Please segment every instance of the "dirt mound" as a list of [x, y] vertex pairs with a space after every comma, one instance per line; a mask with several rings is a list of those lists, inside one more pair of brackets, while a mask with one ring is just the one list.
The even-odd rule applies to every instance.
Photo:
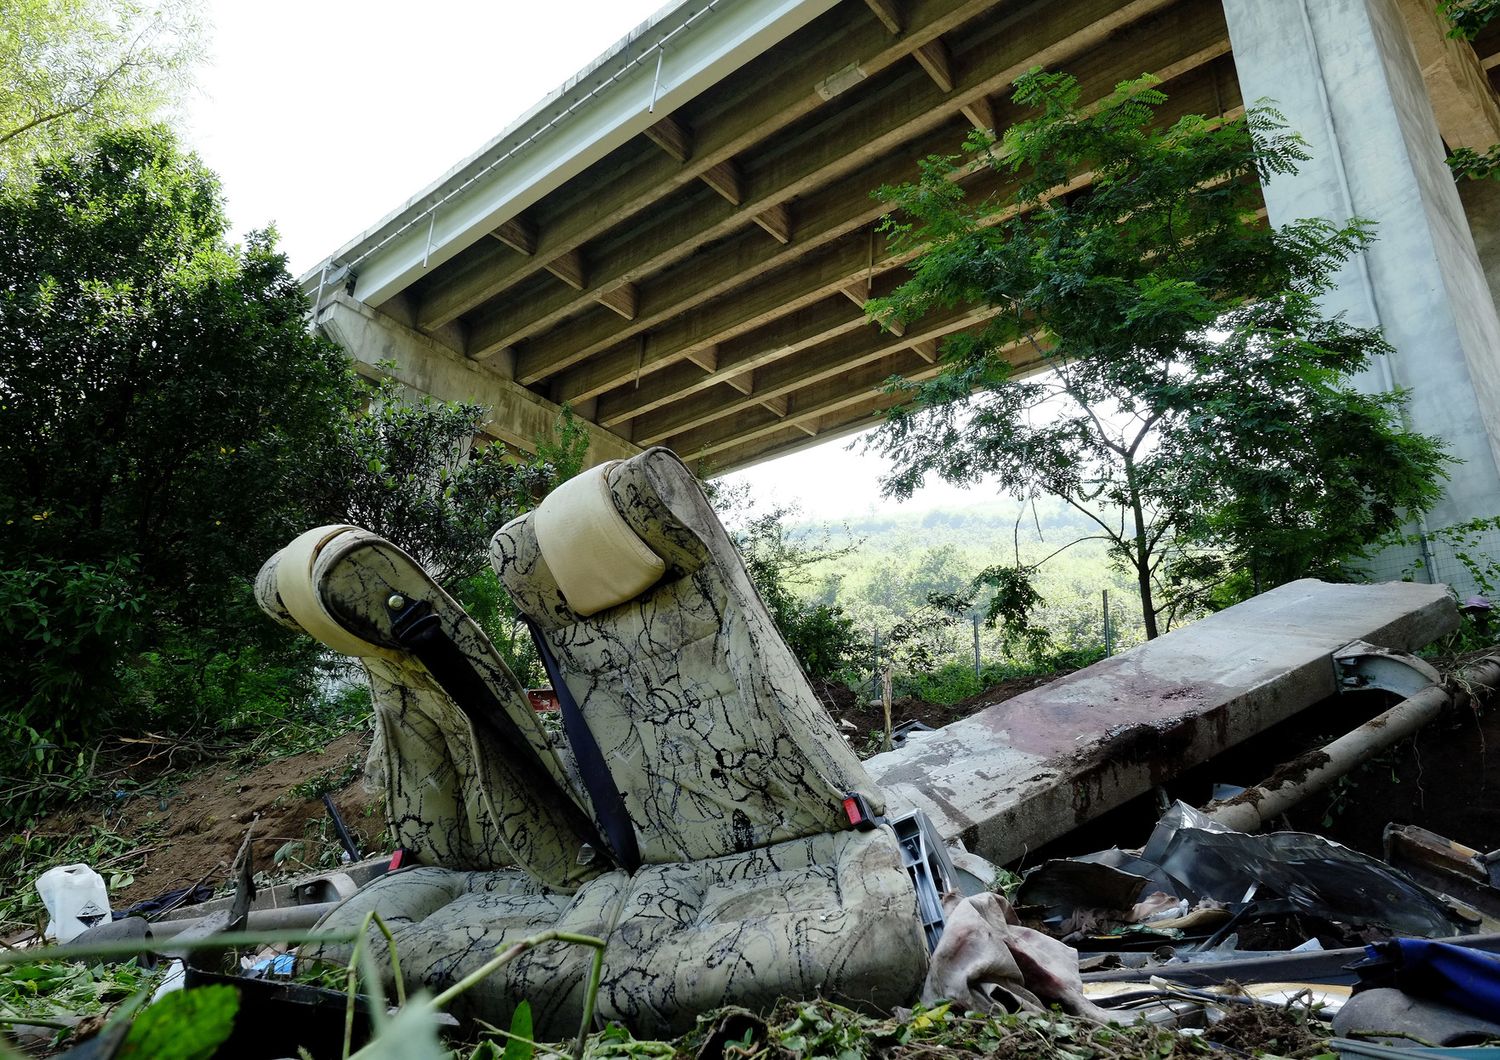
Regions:
[[[987, 688], [983, 692], [951, 705], [942, 705], [911, 696], [892, 701], [892, 728], [915, 721], [937, 728], [973, 714], [1021, 693], [1042, 686], [1061, 676], [1061, 673], [1013, 678]], [[844, 727], [849, 738], [857, 744], [870, 733], [881, 730], [885, 724], [882, 706], [836, 682], [813, 682], [814, 690], [837, 722], [847, 722], [854, 728]]]
[[363, 850], [372, 851], [380, 842], [384, 827], [378, 799], [367, 795], [357, 781], [369, 743], [369, 732], [349, 732], [320, 749], [238, 769], [230, 760], [211, 763], [189, 776], [171, 796], [129, 795], [108, 804], [69, 808], [42, 821], [36, 830], [39, 834], [64, 835], [96, 824], [135, 842], [131, 852], [118, 858], [114, 870], [132, 873], [135, 881], [109, 895], [116, 910], [173, 889], [204, 881], [212, 885], [222, 882], [252, 820], [256, 820], [253, 850], [256, 870], [271, 869], [276, 853], [289, 843], [302, 844], [289, 849], [279, 868], [315, 867], [332, 834], [319, 792], [337, 787], [332, 799]]

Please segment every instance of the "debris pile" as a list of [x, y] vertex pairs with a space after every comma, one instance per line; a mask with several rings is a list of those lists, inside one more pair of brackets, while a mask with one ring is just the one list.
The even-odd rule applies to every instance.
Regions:
[[[1500, 859], [1393, 821], [1382, 857], [1285, 824], [1285, 812], [1468, 698], [1500, 684], [1500, 661], [1482, 658], [1450, 681], [1409, 653], [1456, 627], [1459, 612], [1442, 586], [1293, 583], [934, 731], [910, 730], [896, 748], [861, 763], [777, 634], [696, 480], [672, 453], [656, 449], [578, 477], [494, 536], [492, 559], [548, 670], [558, 723], [547, 727], [472, 621], [410, 556], [380, 537], [347, 525], [310, 530], [266, 563], [256, 589], [262, 607], [277, 620], [361, 661], [369, 672], [392, 853], [368, 860], [330, 799], [323, 802], [350, 864], [272, 889], [257, 885], [255, 836], [242, 841], [230, 895], [199, 903], [197, 888], [132, 906], [116, 919], [88, 869], [73, 865], [46, 881], [57, 946], [15, 940], [0, 969], [39, 968], [38, 961], [160, 961], [163, 971], [139, 992], [149, 1014], [201, 1008], [224, 1034], [193, 1056], [446, 1056], [439, 1032], [477, 1056], [531, 1056], [549, 1038], [575, 1056], [1025, 1055], [1045, 1041], [1073, 1060], [1257, 1050], [1304, 1058], [1327, 1050], [1387, 1049], [1396, 1023], [1422, 1021], [1424, 1042], [1484, 1040], [1500, 1001]], [[1186, 776], [1320, 704], [1351, 693], [1384, 695], [1375, 712], [1339, 738], [1255, 767], [1263, 783], [1188, 801]], [[80, 1047], [89, 1057], [140, 1054], [127, 1009]], [[55, 1038], [74, 1024], [8, 1004], [0, 1024]], [[1109, 825], [1106, 850], [1034, 852]]]

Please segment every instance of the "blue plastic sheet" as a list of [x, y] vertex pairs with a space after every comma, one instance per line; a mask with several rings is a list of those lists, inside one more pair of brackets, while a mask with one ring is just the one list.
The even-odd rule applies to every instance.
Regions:
[[1367, 952], [1374, 962], [1369, 970], [1375, 975], [1367, 975], [1364, 967], [1360, 969], [1362, 979], [1372, 979], [1378, 975], [1375, 969], [1385, 969], [1393, 973], [1394, 985], [1408, 994], [1438, 1001], [1477, 1016], [1492, 1018], [1500, 1011], [1500, 957], [1476, 950], [1425, 939], [1400, 938], [1367, 946]]

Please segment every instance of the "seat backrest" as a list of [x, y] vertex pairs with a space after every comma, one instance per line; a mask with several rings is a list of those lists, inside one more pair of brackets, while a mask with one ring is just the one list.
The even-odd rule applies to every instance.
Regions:
[[625, 461], [591, 469], [493, 536], [491, 558], [508, 592], [545, 637], [619, 788], [646, 863], [699, 860], [847, 827], [844, 796], [858, 792], [880, 813], [881, 797], [782, 639], [696, 478], [671, 451], [656, 447]]
[[[547, 886], [568, 891], [610, 867], [602, 858], [579, 860], [583, 844], [597, 841], [588, 820], [587, 802], [573, 789], [568, 761], [550, 741], [519, 685], [483, 632], [410, 556], [389, 541], [354, 526], [330, 526], [307, 532], [272, 557], [263, 567], [255, 585], [259, 604], [272, 618], [360, 661], [369, 678], [378, 734], [370, 763], [384, 789], [393, 840], [420, 862], [457, 869], [489, 869], [516, 865]], [[463, 705], [396, 632], [399, 607], [421, 606], [448, 646], [447, 656], [469, 680]]]

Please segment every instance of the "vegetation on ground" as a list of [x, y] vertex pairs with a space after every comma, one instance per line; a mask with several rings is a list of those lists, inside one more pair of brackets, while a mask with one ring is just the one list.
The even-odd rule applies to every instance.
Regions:
[[[1106, 99], [1085, 108], [1074, 78], [1036, 70], [1018, 79], [1014, 99], [1035, 113], [996, 138], [975, 132], [960, 156], [928, 158], [919, 181], [879, 191], [896, 208], [884, 225], [897, 247], [918, 252], [909, 281], [866, 307], [876, 321], [913, 320], [938, 307], [983, 307], [992, 313], [984, 327], [946, 340], [940, 375], [926, 383], [893, 382], [902, 400], [875, 436], [874, 447], [895, 463], [883, 486], [888, 496], [908, 497], [931, 473], [964, 486], [989, 476], [1014, 497], [1058, 497], [1093, 523], [1091, 534], [1133, 578], [1148, 639], [1178, 617], [1218, 608], [1299, 576], [1349, 579], [1351, 563], [1439, 496], [1446, 458], [1438, 441], [1403, 429], [1403, 393], [1361, 394], [1347, 380], [1390, 349], [1379, 333], [1324, 314], [1319, 303], [1342, 266], [1362, 252], [1374, 236], [1366, 221], [1301, 220], [1274, 229], [1259, 220], [1260, 181], [1292, 172], [1307, 156], [1303, 142], [1265, 105], [1229, 121], [1188, 115], [1163, 128], [1157, 115], [1166, 98], [1148, 77], [1122, 84]], [[1036, 565], [1017, 557], [977, 578], [994, 589], [987, 613], [1027, 640]], [[995, 171], [1005, 193], [970, 200], [962, 178], [980, 167]], [[1086, 171], [1092, 182], [1075, 191], [1077, 175]]]
[[[780, 1060], [906, 1058], [1061, 1056], [1074, 1060], [1156, 1060], [1217, 1054], [1223, 1046], [1244, 1054], [1310, 1058], [1328, 1052], [1330, 1029], [1305, 1002], [1282, 1006], [1228, 998], [1220, 1021], [1203, 1032], [1187, 1034], [1143, 1020], [1115, 1026], [1092, 1024], [1055, 1011], [985, 1014], [958, 1011], [948, 1003], [915, 1006], [911, 1011], [884, 1017], [864, 1014], [825, 999], [785, 1000], [763, 1016], [733, 1006], [701, 1014], [694, 1029], [673, 1040], [640, 1039], [615, 1023], [564, 1044], [533, 1041], [529, 1005], [520, 1004], [508, 1029], [484, 1025], [457, 1041], [442, 1041], [434, 1014], [461, 992], [540, 941], [560, 936], [549, 932], [514, 945], [440, 995], [397, 996], [395, 1015], [388, 1015], [374, 964], [358, 951], [345, 969], [322, 968], [315, 976], [299, 975], [299, 979], [332, 988], [370, 989], [372, 1040], [357, 1051], [351, 1048], [354, 1009], [347, 1010], [344, 1057], [426, 1060], [528, 1060], [541, 1057], [603, 1058], [720, 1058]], [[168, 1040], [173, 1029], [181, 1030], [179, 1045], [190, 1044], [195, 1051], [173, 1055], [209, 1056], [232, 1034], [232, 987], [199, 987], [171, 994], [136, 1017], [127, 1040]], [[68, 974], [86, 980], [110, 977], [79, 964], [71, 974], [54, 970], [68, 966], [24, 963], [0, 967], [0, 992], [11, 979], [24, 985], [27, 976]], [[597, 940], [565, 935], [562, 940], [597, 946]]]

